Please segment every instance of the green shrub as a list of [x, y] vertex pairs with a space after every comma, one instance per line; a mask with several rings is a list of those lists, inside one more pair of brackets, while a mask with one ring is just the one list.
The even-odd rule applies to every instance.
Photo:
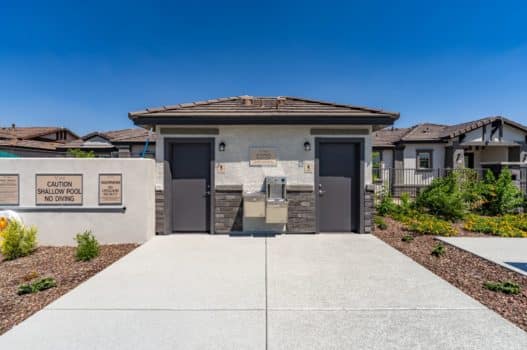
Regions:
[[435, 248], [431, 251], [431, 255], [438, 257], [442, 256], [446, 253], [446, 249], [444, 245], [440, 242], [434, 247]]
[[35, 226], [27, 227], [17, 220], [10, 220], [6, 228], [1, 232], [0, 251], [5, 258], [5, 259], [9, 260], [28, 255], [36, 249], [37, 241], [37, 230]]
[[421, 214], [417, 216], [406, 221], [406, 226], [407, 230], [417, 233], [422, 234], [428, 235], [447, 236], [453, 236], [457, 235], [458, 231], [453, 227], [452, 223], [449, 222], [428, 214]]
[[374, 219], [374, 223], [377, 227], [378, 228], [382, 230], [386, 230], [388, 226], [387, 225], [383, 217], [379, 216], [375, 216]]
[[515, 212], [519, 208], [523, 205], [524, 197], [519, 188], [512, 182], [512, 175], [509, 169], [503, 168], [497, 180], [495, 182], [493, 187], [491, 182], [489, 186], [494, 189], [491, 192], [493, 196], [492, 200], [489, 200], [489, 205], [490, 213], [495, 214], [499, 214], [501, 215]]
[[409, 243], [414, 240], [414, 237], [411, 235], [406, 235], [402, 237], [401, 241], [408, 243]]
[[400, 203], [398, 209], [398, 211], [400, 215], [409, 216], [413, 215], [414, 211], [414, 204], [410, 198], [410, 195], [406, 192], [405, 192], [401, 194], [400, 199]]
[[416, 205], [418, 208], [427, 209], [432, 215], [439, 215], [449, 220], [453, 220], [462, 219], [466, 213], [469, 206], [462, 190], [461, 189], [461, 183], [458, 172], [451, 172], [446, 176], [441, 178], [437, 178], [432, 181], [431, 185], [419, 194], [416, 200]]
[[463, 200], [468, 204], [469, 210], [476, 211], [481, 209], [486, 202], [485, 194], [488, 190], [485, 182], [480, 180], [478, 174], [475, 170], [471, 169], [458, 169], [459, 175], [458, 180], [460, 184], [460, 189], [462, 193]]
[[492, 291], [505, 293], [506, 294], [519, 294], [521, 291], [521, 287], [516, 283], [508, 281], [502, 282], [493, 282], [489, 281], [484, 283], [484, 287]]
[[68, 157], [75, 158], [95, 158], [95, 152], [92, 150], [88, 151], [84, 151], [80, 149], [68, 149], [67, 154]]
[[20, 295], [29, 294], [37, 292], [51, 288], [56, 286], [57, 285], [56, 281], [52, 278], [51, 277], [47, 277], [30, 284], [24, 284], [19, 286], [17, 294]]
[[380, 201], [377, 207], [377, 213], [382, 216], [387, 216], [391, 215], [395, 212], [397, 211], [397, 206], [394, 202], [393, 199], [388, 191], [384, 190], [383, 191], [380, 195]]
[[89, 231], [85, 231], [84, 233], [76, 235], [77, 246], [76, 251], [76, 259], [80, 261], [88, 261], [98, 256], [100, 251], [99, 243], [93, 234]]

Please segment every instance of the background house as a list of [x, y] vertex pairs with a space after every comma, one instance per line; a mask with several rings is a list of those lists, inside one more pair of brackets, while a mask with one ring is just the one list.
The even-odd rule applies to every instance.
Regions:
[[58, 147], [68, 142], [70, 142], [79, 138], [76, 134], [67, 128], [59, 127], [18, 127], [14, 124], [10, 127], [4, 127], [0, 128], [0, 156], [25, 157], [57, 157], [62, 155], [57, 150]]
[[497, 175], [505, 165], [513, 172], [513, 178], [520, 184], [526, 181], [527, 163], [527, 127], [521, 124], [500, 116], [495, 116], [450, 126], [426, 123], [403, 129], [386, 129], [378, 131], [373, 134], [374, 153], [374, 176], [377, 182], [391, 188], [395, 194], [400, 191], [407, 191], [414, 195], [418, 186], [426, 186], [436, 177], [445, 175], [446, 169], [466, 168], [475, 169], [479, 172], [489, 168]]
[[93, 132], [81, 137], [67, 128], [57, 127], [18, 127], [14, 126], [0, 128], [0, 157], [68, 157], [68, 150], [75, 149], [86, 151], [93, 151], [97, 157], [139, 157], [154, 158], [156, 135], [142, 128], [134, 128], [102, 132]]
[[93, 151], [97, 157], [138, 157], [155, 158], [155, 154], [156, 134], [142, 128], [131, 128], [128, 129], [100, 132], [99, 131], [90, 133], [81, 138], [64, 144], [56, 148], [66, 153], [68, 149], [80, 149], [84, 151]]

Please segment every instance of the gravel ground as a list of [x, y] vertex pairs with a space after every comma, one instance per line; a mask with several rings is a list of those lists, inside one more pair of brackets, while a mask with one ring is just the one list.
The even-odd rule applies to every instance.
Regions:
[[[452, 246], [445, 244], [446, 254], [439, 258], [432, 256], [431, 252], [438, 242], [433, 236], [415, 235], [404, 230], [401, 224], [386, 217], [388, 227], [385, 231], [376, 229], [374, 234], [381, 239], [458, 288], [478, 301], [498, 313], [527, 332], [527, 277], [485, 260]], [[517, 283], [523, 288], [519, 295], [508, 295], [487, 290], [483, 286], [486, 281], [512, 281]], [[408, 234], [414, 235], [414, 240], [409, 243], [401, 241], [401, 237]], [[460, 236], [481, 236], [481, 234], [474, 234], [461, 230]]]
[[[46, 306], [93, 275], [102, 270], [137, 247], [135, 244], [120, 244], [118, 245], [104, 245], [100, 247], [100, 256], [88, 262], [79, 262], [75, 260], [74, 253], [75, 247], [39, 247], [32, 255], [9, 261], [0, 259], [0, 335], [12, 327]], [[57, 287], [36, 293], [22, 296], [17, 295], [18, 285], [27, 283], [26, 279], [36, 274], [40, 277], [31, 280], [47, 277], [53, 277], [57, 283]]]

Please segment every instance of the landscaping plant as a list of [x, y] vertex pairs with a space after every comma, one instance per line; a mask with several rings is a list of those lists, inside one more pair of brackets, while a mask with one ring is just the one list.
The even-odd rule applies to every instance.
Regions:
[[67, 154], [68, 157], [75, 158], [95, 158], [95, 154], [93, 150], [88, 151], [84, 151], [80, 149], [68, 149]]
[[37, 292], [51, 288], [56, 286], [57, 285], [56, 281], [52, 278], [51, 277], [47, 277], [39, 280], [33, 283], [28, 284], [24, 284], [20, 286], [19, 286], [17, 294], [20, 295], [29, 294]]
[[489, 281], [484, 283], [484, 287], [492, 291], [501, 292], [507, 294], [511, 294], [515, 295], [520, 293], [521, 291], [521, 287], [516, 283], [508, 281], [502, 282], [493, 282]]
[[408, 243], [409, 243], [414, 240], [414, 237], [411, 235], [404, 235], [401, 239], [401, 241]]
[[99, 243], [93, 234], [89, 231], [86, 231], [81, 234], [76, 235], [77, 246], [76, 251], [76, 259], [80, 261], [88, 261], [98, 256], [100, 251]]
[[453, 226], [450, 222], [443, 220], [431, 215], [427, 214], [421, 214], [406, 221], [406, 228], [410, 231], [421, 234], [430, 235], [447, 236], [454, 236], [458, 234], [458, 232]]
[[432, 181], [431, 185], [419, 194], [416, 200], [416, 206], [419, 208], [425, 209], [431, 214], [441, 216], [448, 220], [455, 220], [462, 219], [468, 211], [469, 206], [466, 201], [466, 197], [461, 189], [461, 182], [460, 175], [456, 172], [452, 171], [446, 176], [441, 178], [437, 178]]
[[434, 247], [434, 248], [431, 253], [431, 255], [436, 256], [434, 257], [439, 257], [445, 254], [446, 253], [446, 249], [444, 245], [440, 242]]
[[469, 231], [490, 234], [502, 237], [527, 237], [527, 214], [509, 214], [501, 216], [483, 216], [472, 214], [467, 216], [463, 228]]
[[393, 200], [393, 199], [390, 194], [385, 188], [380, 195], [380, 201], [377, 207], [377, 211], [378, 215], [383, 216], [389, 216], [396, 212], [397, 210], [397, 206]]
[[512, 175], [509, 169], [503, 168], [497, 180], [489, 169], [486, 174], [484, 182], [487, 188], [485, 193], [487, 205], [485, 208], [490, 215], [501, 215], [515, 212], [522, 207], [524, 201], [524, 197], [520, 189], [512, 182]]
[[6, 260], [12, 260], [23, 256], [27, 256], [35, 250], [37, 245], [37, 230], [35, 226], [28, 227], [24, 226], [19, 220], [10, 220], [6, 227], [0, 232], [0, 251]]
[[377, 228], [382, 229], [380, 230], [385, 230], [387, 229], [387, 225], [383, 217], [379, 216], [375, 216], [374, 218], [374, 222]]

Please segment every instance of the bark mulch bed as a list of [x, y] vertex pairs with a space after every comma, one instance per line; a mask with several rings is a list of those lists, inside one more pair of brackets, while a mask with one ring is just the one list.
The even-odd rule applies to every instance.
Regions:
[[[446, 253], [439, 258], [432, 256], [431, 252], [439, 241], [432, 236], [417, 235], [404, 230], [403, 225], [387, 217], [385, 220], [388, 226], [386, 230], [375, 229], [375, 235], [393, 247], [411, 258], [440, 277], [447, 281], [489, 308], [495, 311], [527, 332], [527, 277], [496, 264], [478, 257], [470, 253], [445, 243]], [[519, 284], [522, 289], [521, 293], [516, 295], [509, 295], [488, 290], [483, 286], [486, 281], [511, 281]], [[409, 234], [413, 236], [414, 240], [410, 242], [403, 242], [400, 238]], [[482, 236], [461, 230], [460, 236]]]
[[[0, 335], [52, 302], [98, 272], [102, 270], [137, 247], [135, 244], [120, 244], [116, 245], [101, 245], [100, 250], [100, 256], [88, 262], [80, 262], [75, 260], [75, 247], [39, 247], [33, 254], [10, 261], [0, 259]], [[27, 283], [27, 278], [33, 277], [38, 273], [38, 278], [53, 277], [57, 283], [56, 287], [36, 293], [21, 296], [17, 295], [18, 286]]]

